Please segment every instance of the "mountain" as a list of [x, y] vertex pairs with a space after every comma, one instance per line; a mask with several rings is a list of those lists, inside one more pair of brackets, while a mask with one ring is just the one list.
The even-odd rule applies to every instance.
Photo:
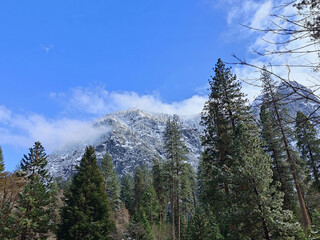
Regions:
[[[169, 115], [163, 114], [150, 113], [136, 109], [129, 109], [129, 110], [111, 113], [93, 123], [95, 127], [103, 127], [104, 131], [93, 145], [99, 162], [107, 152], [111, 155], [117, 172], [121, 176], [126, 173], [133, 173], [137, 165], [145, 164], [150, 168], [154, 159], [164, 159], [163, 140], [163, 132]], [[50, 154], [48, 158], [48, 168], [50, 173], [55, 177], [61, 176], [65, 179], [75, 173], [75, 166], [79, 164], [81, 158], [85, 150], [85, 146], [75, 146], [71, 151], [55, 153]], [[186, 118], [181, 117], [183, 138], [189, 152], [188, 156], [188, 161], [192, 166], [196, 167], [200, 156], [201, 150], [200, 134], [201, 128], [199, 124], [200, 120], [200, 115]]]
[[[298, 83], [295, 81], [290, 81], [289, 84], [290, 85], [282, 83], [278, 86], [276, 91], [280, 92], [283, 99], [283, 102], [287, 111], [288, 116], [289, 114], [289, 119], [294, 123], [296, 116], [296, 114], [299, 110], [307, 116], [311, 115], [316, 119], [320, 120], [320, 115], [318, 109], [320, 105], [316, 102], [320, 102], [320, 100], [312, 94], [312, 91], [303, 85]], [[251, 106], [254, 115], [256, 119], [259, 119], [260, 108], [262, 101], [262, 96], [258, 96], [253, 102]], [[296, 92], [293, 90], [295, 88]]]
[[[111, 113], [100, 119], [94, 122], [94, 126], [103, 128], [101, 135], [93, 145], [95, 149], [98, 160], [102, 159], [104, 155], [108, 152], [111, 156], [117, 172], [121, 176], [126, 173], [133, 173], [137, 165], [145, 164], [150, 167], [154, 159], [164, 159], [163, 142], [163, 132], [169, 115], [163, 114], [150, 113], [136, 109], [129, 109], [129, 110]], [[69, 151], [50, 154], [48, 158], [48, 167], [51, 174], [56, 177], [61, 176], [65, 179], [75, 173], [75, 167], [80, 161], [86, 147], [80, 145]], [[307, 115], [317, 110], [319, 105], [312, 101], [301, 98], [301, 94], [306, 96], [310, 95], [310, 90], [304, 86], [296, 82], [290, 82], [291, 85], [298, 89], [298, 93], [293, 92], [292, 88], [288, 87], [284, 84], [280, 84], [277, 89], [286, 97], [286, 105], [288, 112], [294, 122], [297, 111], [301, 111]], [[181, 117], [183, 138], [189, 151], [188, 158], [188, 162], [196, 168], [202, 151], [200, 136], [202, 131], [200, 124], [200, 115], [186, 118]], [[262, 95], [253, 100], [251, 107], [256, 118], [259, 118], [259, 115]], [[316, 117], [320, 117], [318, 113], [314, 113]], [[310, 96], [314, 100], [318, 99]]]

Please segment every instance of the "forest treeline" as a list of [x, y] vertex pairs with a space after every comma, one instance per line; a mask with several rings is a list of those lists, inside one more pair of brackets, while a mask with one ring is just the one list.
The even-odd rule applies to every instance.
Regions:
[[134, 173], [125, 175], [120, 179], [116, 172], [109, 153], [98, 164], [93, 146], [87, 147], [74, 176], [66, 181], [59, 178], [53, 179], [47, 172], [47, 156], [41, 143], [37, 142], [22, 159], [19, 168], [12, 173], [5, 172], [2, 151], [0, 153], [0, 239], [175, 239], [179, 240], [228, 239], [320, 239], [320, 141], [315, 127], [302, 112], [298, 112], [294, 122], [290, 119], [282, 97], [269, 73], [262, 70], [260, 79], [263, 84], [262, 97], [259, 120], [254, 119], [237, 78], [225, 64], [219, 59], [214, 69], [214, 75], [209, 81], [210, 89], [209, 100], [205, 103], [201, 116], [201, 124], [204, 129], [202, 137], [203, 150], [197, 171], [187, 162], [188, 151], [183, 140], [180, 120], [177, 116], [168, 118], [163, 136], [165, 159], [153, 159], [153, 165], [150, 169], [146, 165], [137, 166]]

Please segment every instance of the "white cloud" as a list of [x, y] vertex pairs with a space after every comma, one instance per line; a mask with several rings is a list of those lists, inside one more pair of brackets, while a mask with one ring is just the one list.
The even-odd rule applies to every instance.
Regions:
[[272, 0], [260, 2], [262, 1], [248, 0], [237, 0], [239, 1], [234, 0], [234, 1], [224, 3], [225, 7], [225, 9], [230, 9], [227, 13], [227, 23], [230, 25], [234, 24], [237, 25], [240, 23], [248, 26], [252, 25], [250, 23], [252, 19], [252, 16], [256, 16], [253, 19], [254, 19], [255, 27], [261, 21], [268, 15], [269, 9], [270, 7], [271, 9], [272, 1], [270, 1]]
[[48, 54], [54, 46], [52, 45], [41, 45], [41, 48]]
[[[13, 114], [10, 110], [3, 106], [0, 106], [0, 145], [7, 144], [19, 147], [31, 147], [35, 141], [39, 141], [44, 145], [48, 152], [61, 150], [79, 144], [89, 144], [94, 142], [101, 134], [109, 130], [103, 127], [95, 128], [90, 122], [64, 118], [56, 120], [48, 119], [41, 115], [37, 114], [22, 115], [20, 114]], [[2, 113], [9, 113], [3, 117]]]
[[79, 144], [91, 144], [95, 142], [102, 133], [106, 133], [109, 129], [106, 127], [93, 127], [91, 120], [100, 117], [117, 110], [125, 110], [129, 108], [136, 108], [151, 112], [156, 112], [181, 115], [186, 116], [200, 113], [207, 98], [203, 96], [195, 95], [187, 99], [178, 102], [166, 103], [160, 100], [157, 94], [147, 95], [140, 95], [135, 92], [109, 92], [102, 87], [88, 88], [79, 88], [71, 89], [70, 94], [62, 93], [51, 93], [50, 97], [61, 101], [65, 106], [67, 111], [75, 111], [90, 117], [90, 120], [86, 121], [68, 118], [50, 119], [42, 115], [34, 113], [24, 114], [18, 114], [13, 112], [4, 106], [0, 106], [0, 145], [7, 144], [17, 147], [31, 147], [35, 141], [40, 141], [48, 152], [64, 150]]
[[[310, 39], [306, 38], [302, 38], [295, 41], [290, 41], [288, 45], [270, 44], [273, 43], [278, 43], [293, 39], [293, 36], [287, 35], [275, 34], [272, 32], [263, 32], [252, 30], [249, 31], [244, 27], [241, 32], [237, 27], [229, 26], [232, 28], [237, 28], [237, 33], [247, 38], [248, 45], [246, 46], [247, 50], [246, 56], [237, 56], [244, 59], [249, 63], [261, 67], [264, 65], [271, 67], [274, 73], [286, 79], [294, 80], [308, 87], [314, 86], [314, 81], [318, 81], [319, 77], [319, 73], [313, 72], [311, 68], [301, 67], [291, 67], [290, 69], [286, 66], [303, 65], [319, 62], [318, 53], [298, 54], [291, 54], [287, 53], [263, 56], [253, 53], [252, 49], [262, 53], [278, 51], [286, 51], [289, 49], [296, 49], [310, 44]], [[269, 27], [279, 29], [279, 25], [285, 28], [291, 27], [289, 23], [272, 15], [274, 13], [280, 16], [294, 16], [297, 11], [292, 5], [276, 8], [285, 3], [285, 0], [280, 1], [272, 0], [262, 2], [257, 0], [247, 0], [244, 4], [229, 10], [228, 19], [228, 23], [232, 22], [235, 17], [243, 24], [254, 28], [267, 29]], [[239, 66], [234, 69], [240, 79], [259, 84], [256, 80], [260, 77], [260, 72], [251, 67]], [[249, 96], [250, 101], [259, 94], [261, 88], [256, 88], [252, 86], [244, 84], [244, 90]], [[302, 50], [308, 51], [319, 50], [319, 46], [312, 45]], [[246, 5], [248, 2], [252, 3], [250, 10]], [[230, 16], [234, 16], [231, 21]]]
[[191, 115], [200, 113], [202, 109], [207, 98], [202, 96], [196, 95], [192, 96], [192, 97], [179, 102], [166, 103], [162, 101], [158, 98], [152, 95], [140, 95], [134, 92], [125, 92], [121, 93], [111, 93], [110, 96], [113, 102], [118, 105], [120, 109], [132, 108], [136, 108], [144, 110], [151, 112], [156, 112], [172, 114], [185, 115]]
[[267, 19], [270, 14], [271, 14], [272, 6], [272, 1], [268, 1], [259, 6], [259, 7], [256, 11], [251, 21], [251, 25], [249, 25], [253, 28], [261, 28], [266, 25]]
[[3, 106], [0, 106], [0, 122], [8, 122], [11, 118], [11, 111]]
[[207, 98], [206, 96], [196, 95], [184, 100], [169, 103], [162, 101], [157, 94], [150, 94], [142, 95], [135, 92], [127, 92], [129, 91], [118, 92], [114, 91], [109, 93], [104, 87], [99, 86], [94, 88], [81, 88], [79, 87], [71, 90], [70, 94], [51, 94], [52, 97], [64, 103], [69, 111], [75, 111], [90, 114], [99, 117], [113, 111], [124, 110], [131, 108], [135, 108], [151, 112], [185, 115], [193, 115], [201, 112]]

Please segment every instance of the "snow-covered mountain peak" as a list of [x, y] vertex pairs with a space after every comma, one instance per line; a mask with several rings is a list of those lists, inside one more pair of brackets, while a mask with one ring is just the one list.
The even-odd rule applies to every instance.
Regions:
[[[93, 145], [95, 149], [98, 160], [102, 159], [104, 155], [108, 152], [111, 156], [116, 169], [120, 176], [126, 173], [133, 173], [137, 165], [147, 164], [150, 168], [154, 159], [164, 159], [163, 142], [163, 134], [166, 122], [170, 115], [162, 113], [152, 113], [137, 109], [129, 109], [124, 111], [113, 112], [95, 121], [93, 125], [102, 131], [99, 137]], [[200, 124], [200, 114], [193, 116], [181, 116], [183, 139], [189, 151], [188, 158], [188, 162], [196, 167], [198, 163], [202, 149], [200, 138], [203, 127]], [[69, 151], [50, 154], [49, 159], [48, 169], [53, 176], [61, 176], [65, 179], [69, 176], [74, 174], [76, 165], [78, 165], [85, 149], [85, 145], [80, 145]], [[277, 91], [280, 91], [283, 96], [287, 96], [286, 101], [286, 106], [289, 111], [290, 116], [294, 119], [297, 111], [301, 111], [307, 115], [317, 110], [319, 105], [312, 101], [301, 98], [301, 94], [306, 94], [310, 95], [310, 90], [297, 82], [289, 82], [298, 89], [296, 93], [289, 87], [282, 84], [278, 86]], [[258, 96], [252, 104], [251, 107], [256, 118], [260, 118], [259, 117], [262, 96]], [[320, 116], [317, 112], [315, 116]]]
[[[113, 159], [117, 171], [121, 176], [125, 173], [133, 173], [137, 165], [145, 164], [150, 167], [155, 159], [164, 159], [163, 142], [163, 134], [166, 122], [170, 114], [152, 113], [137, 109], [127, 109], [129, 110], [110, 113], [94, 122], [94, 126], [99, 127], [104, 126], [108, 131], [101, 133], [101, 136], [94, 145], [98, 160], [102, 159], [104, 155], [108, 152]], [[53, 176], [60, 176], [66, 178], [74, 173], [75, 169], [75, 165], [78, 165], [86, 146], [77, 146], [71, 151], [63, 153], [54, 153], [49, 156], [49, 169]], [[200, 116], [198, 115], [182, 121], [182, 132], [185, 143], [189, 151], [188, 160], [195, 168], [197, 164], [201, 151], [199, 123]]]

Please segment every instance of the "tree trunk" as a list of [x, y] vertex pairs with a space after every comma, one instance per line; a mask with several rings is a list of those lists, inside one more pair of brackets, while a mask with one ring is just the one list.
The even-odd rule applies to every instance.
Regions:
[[[261, 212], [262, 218], [262, 225], [264, 233], [265, 238], [266, 240], [270, 240], [271, 238], [269, 234], [269, 232], [265, 218], [262, 216], [264, 215], [263, 208], [259, 201], [260, 200], [257, 200], [259, 211]], [[259, 193], [256, 187], [256, 184], [254, 179], [252, 179], [253, 184], [255, 193], [258, 199], [259, 199]]]
[[194, 205], [194, 209], [198, 208], [197, 207], [197, 204], [195, 192], [193, 190], [193, 197]]
[[181, 219], [180, 214], [180, 204], [179, 200], [180, 202], [179, 196], [177, 196], [177, 240], [180, 240], [181, 236], [181, 226], [180, 217]]
[[273, 147], [271, 151], [273, 152], [274, 156], [274, 162], [278, 176], [279, 176], [279, 180], [281, 184], [281, 189], [284, 194], [284, 205], [285, 203], [289, 204], [289, 200], [290, 201], [288, 196], [285, 190], [284, 183], [285, 183], [282, 177], [279, 165], [278, 156], [277, 158], [276, 152], [274, 148]]
[[275, 101], [276, 101], [272, 91], [270, 87], [270, 92], [272, 99], [272, 104], [273, 104], [277, 119], [278, 124], [282, 135], [282, 137], [286, 152], [288, 161], [290, 166], [290, 168], [293, 178], [298, 196], [299, 202], [300, 207], [302, 212], [303, 224], [306, 228], [309, 228], [311, 223], [309, 218], [304, 200], [300, 187], [292, 157], [289, 148], [288, 142], [283, 128], [281, 119], [278, 107]]
[[172, 240], [175, 240], [175, 216], [174, 199], [174, 177], [172, 177], [171, 182], [172, 186], [171, 191], [171, 221], [172, 227], [171, 225], [172, 230], [171, 237]]

